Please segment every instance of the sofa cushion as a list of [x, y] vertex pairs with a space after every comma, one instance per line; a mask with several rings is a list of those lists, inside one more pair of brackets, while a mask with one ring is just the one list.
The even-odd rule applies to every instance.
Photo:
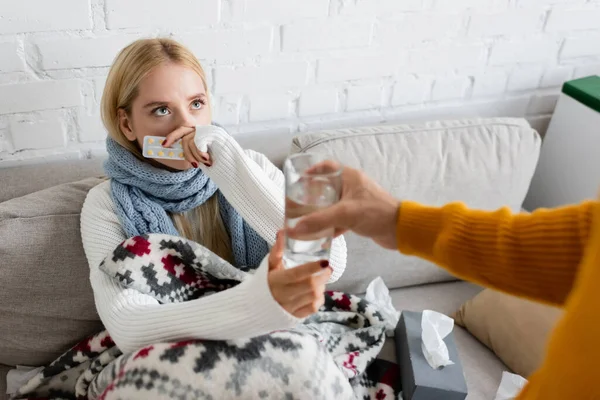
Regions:
[[464, 327], [490, 349], [516, 373], [527, 378], [540, 366], [544, 356], [548, 337], [562, 313], [560, 309], [546, 305], [537, 303], [495, 291], [487, 289], [465, 303], [454, 315], [456, 323]]
[[[425, 123], [412, 125], [397, 125], [331, 130], [299, 136], [293, 139], [292, 152], [312, 152], [325, 154], [347, 165], [361, 169], [399, 199], [407, 199], [431, 205], [441, 205], [453, 201], [463, 201], [470, 207], [492, 210], [506, 205], [516, 211], [520, 210], [538, 159], [540, 144], [539, 135], [522, 119], [498, 118]], [[361, 293], [374, 276], [382, 276], [389, 287], [394, 288], [453, 279], [447, 273], [425, 261], [379, 249], [372, 241], [350, 233], [346, 235], [348, 247], [348, 269], [342, 278], [331, 288]]]
[[[467, 400], [493, 399], [499, 385], [503, 371], [508, 369], [496, 356], [463, 328], [455, 326], [453, 332], [463, 367], [469, 393]], [[427, 309], [437, 311], [449, 315], [461, 304], [481, 291], [481, 287], [465, 282], [448, 282], [395, 289], [390, 292], [394, 306], [399, 310], [421, 311]], [[396, 361], [394, 339], [388, 338], [382, 351], [381, 356], [392, 361]]]
[[19, 197], [61, 184], [75, 181], [90, 177], [99, 177], [103, 175], [103, 159], [91, 159], [89, 160], [71, 160], [38, 165], [27, 165], [16, 167], [4, 168], [0, 168], [0, 180], [3, 184], [3, 189], [0, 193], [0, 202]]
[[79, 340], [103, 328], [96, 313], [93, 296], [89, 281], [89, 270], [82, 246], [79, 227], [79, 214], [87, 192], [102, 180], [98, 178], [89, 178], [78, 182], [60, 185], [1, 203], [0, 204], [0, 306], [0, 364], [15, 365], [40, 365], [50, 362]]

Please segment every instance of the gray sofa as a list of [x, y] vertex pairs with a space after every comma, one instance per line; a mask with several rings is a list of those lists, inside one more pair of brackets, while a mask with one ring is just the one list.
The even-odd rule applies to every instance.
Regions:
[[[81, 338], [100, 329], [101, 325], [96, 314], [78, 227], [79, 212], [87, 191], [102, 180], [101, 160], [84, 160], [0, 169], [0, 285], [0, 393], [5, 393], [5, 375], [12, 365], [40, 365], [50, 361]], [[483, 119], [331, 130], [300, 135], [293, 139], [285, 135], [249, 134], [238, 136], [242, 145], [264, 153], [279, 165], [291, 147], [292, 152], [320, 152], [365, 171], [396, 196], [434, 205], [460, 200], [475, 208], [492, 209], [507, 205], [516, 211], [520, 209], [537, 162], [541, 140], [523, 119]], [[450, 314], [482, 289], [475, 285], [457, 280], [439, 268], [424, 261], [377, 248], [371, 241], [348, 233], [348, 267], [343, 277], [331, 287], [361, 294], [374, 277], [381, 276], [390, 289], [395, 306], [400, 310], [417, 310], [430, 309]], [[494, 354], [463, 329], [456, 327], [454, 332], [469, 389], [469, 400], [493, 399], [502, 374], [507, 368]], [[395, 360], [393, 340], [387, 340], [383, 355]]]

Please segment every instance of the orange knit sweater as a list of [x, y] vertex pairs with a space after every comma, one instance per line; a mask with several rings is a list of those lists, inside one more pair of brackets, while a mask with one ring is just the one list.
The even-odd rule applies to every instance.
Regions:
[[398, 248], [402, 253], [423, 257], [443, 267], [458, 277], [515, 295], [563, 307], [565, 312], [550, 338], [544, 362], [540, 369], [529, 378], [529, 383], [517, 400], [585, 400], [600, 399], [600, 202], [586, 202], [579, 205], [536, 211], [530, 214], [512, 214], [509, 208], [491, 212], [469, 210], [459, 202], [439, 208], [422, 206], [416, 203], [403, 202], [400, 209], [397, 227]]

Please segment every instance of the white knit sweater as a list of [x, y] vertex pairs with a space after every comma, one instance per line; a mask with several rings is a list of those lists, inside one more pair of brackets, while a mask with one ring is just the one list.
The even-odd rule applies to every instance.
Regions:
[[[300, 321], [280, 307], [271, 294], [267, 279], [268, 266], [265, 258], [254, 275], [234, 288], [203, 298], [182, 303], [160, 304], [153, 297], [123, 287], [103, 273], [99, 268], [100, 262], [127, 238], [120, 224], [111, 195], [110, 182], [106, 181], [90, 191], [84, 203], [81, 215], [81, 229], [83, 245], [90, 268], [90, 279], [99, 316], [115, 342], [122, 351], [129, 352], [156, 342], [196, 338], [215, 340], [237, 339], [259, 335], [275, 330], [292, 327]], [[217, 185], [231, 204], [240, 214], [271, 246], [274, 242], [276, 233], [283, 224], [284, 200], [284, 176], [264, 155], [248, 150], [244, 151], [233, 138], [217, 127], [203, 127], [196, 139], [197, 146], [203, 150], [210, 149], [213, 166], [203, 169]], [[346, 267], [346, 247], [345, 240], [341, 237], [333, 241], [330, 261], [333, 272], [330, 282], [339, 279]]]

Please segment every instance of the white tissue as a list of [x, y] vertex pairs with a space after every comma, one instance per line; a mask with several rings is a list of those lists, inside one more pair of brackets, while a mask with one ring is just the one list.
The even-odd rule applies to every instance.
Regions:
[[422, 347], [423, 353], [428, 363], [433, 369], [437, 369], [441, 367], [454, 364], [449, 358], [448, 349], [443, 339], [452, 332], [454, 324], [454, 320], [447, 316], [437, 312], [429, 310], [425, 310], [422, 314]]
[[400, 313], [393, 305], [389, 291], [381, 277], [377, 277], [367, 286], [365, 299], [377, 306], [384, 319], [386, 328], [386, 336], [394, 336], [394, 331], [399, 321]]
[[507, 372], [503, 372], [501, 382], [496, 395], [495, 400], [512, 400], [516, 398], [523, 388], [527, 382], [527, 380], [519, 375], [514, 374]]
[[18, 389], [27, 383], [33, 377], [44, 369], [44, 367], [35, 367], [19, 366], [19, 365], [14, 369], [9, 370], [6, 377], [7, 387], [6, 394], [12, 394], [16, 393]]

